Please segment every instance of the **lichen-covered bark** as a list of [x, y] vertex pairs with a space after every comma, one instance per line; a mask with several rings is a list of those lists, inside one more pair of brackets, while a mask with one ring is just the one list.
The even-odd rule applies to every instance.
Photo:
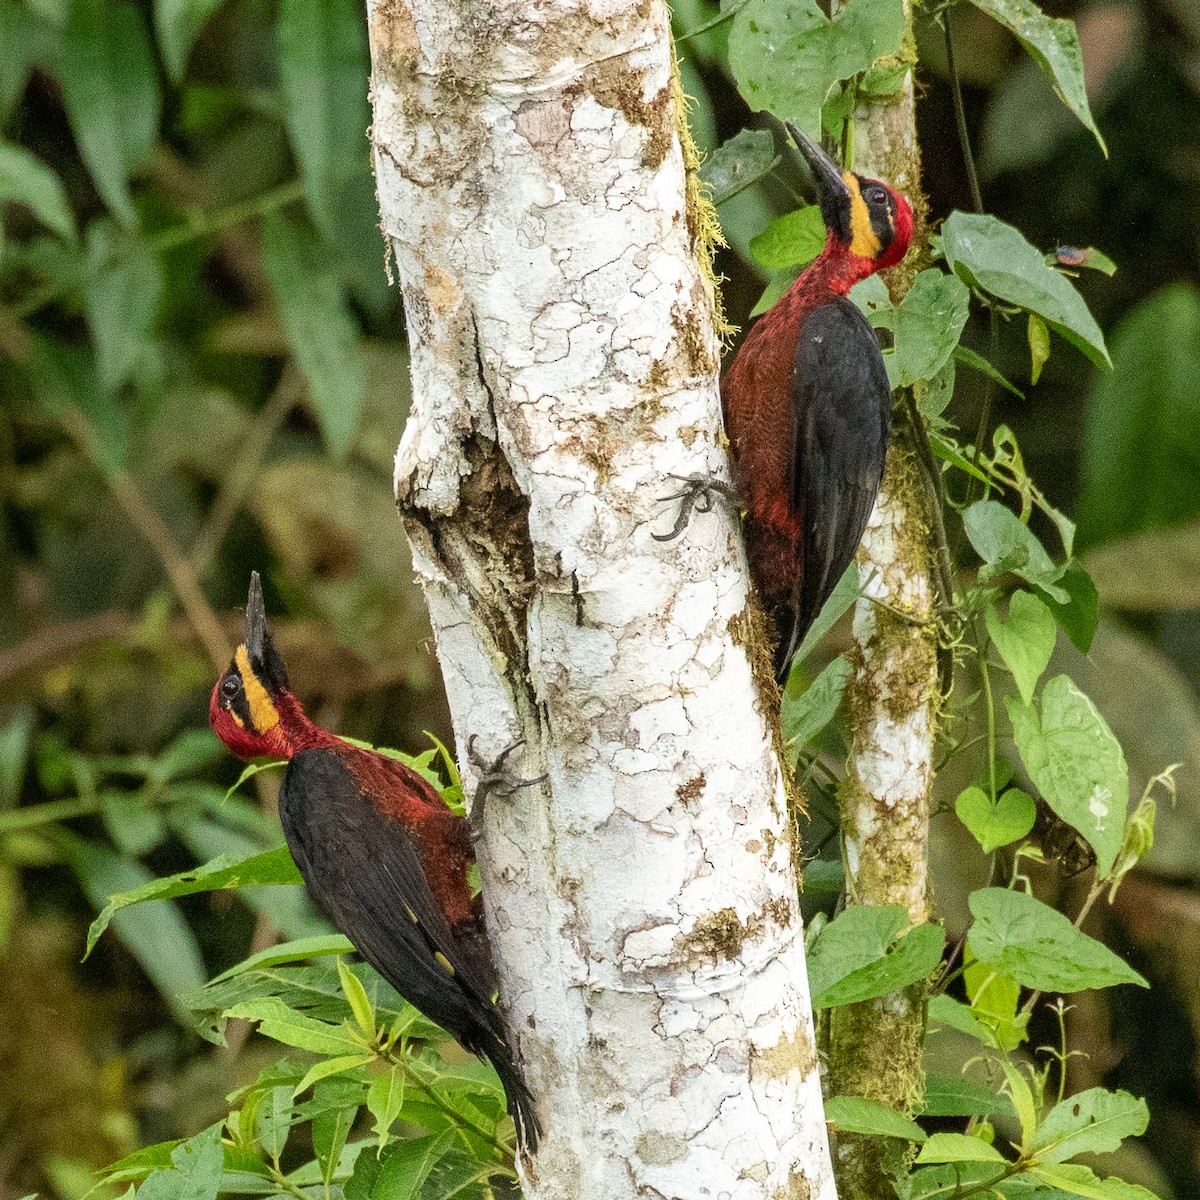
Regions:
[[[853, 736], [846, 779], [840, 793], [850, 902], [877, 905], [904, 904], [914, 924], [929, 920], [928, 833], [933, 748], [938, 707], [937, 631], [927, 487], [921, 476], [907, 421], [898, 421], [880, 493], [859, 553], [859, 574], [866, 593], [855, 611], [853, 674], [847, 690]], [[901, 1111], [910, 1110], [923, 1089], [922, 1054], [925, 1026], [925, 991], [919, 986], [885, 997], [831, 1011], [829, 1073], [832, 1092], [867, 1097]], [[863, 105], [856, 114], [855, 170], [889, 181], [909, 195], [918, 214], [918, 249], [922, 243], [923, 215], [911, 74], [900, 95]], [[884, 1165], [885, 1140], [842, 1135], [834, 1159], [842, 1200], [872, 1200], [893, 1194]], [[916, 272], [911, 259], [888, 280], [897, 302]]]
[[651, 0], [371, 0], [374, 136], [380, 209], [405, 298], [413, 361], [414, 406], [396, 462], [396, 490], [432, 615], [461, 752], [472, 734], [489, 755], [524, 737], [515, 771], [546, 782], [487, 802], [479, 851], [485, 903], [506, 1008], [546, 1133], [537, 1161], [523, 1167], [528, 1197], [832, 1197], [786, 808], [772, 740], [744, 645], [748, 587], [734, 524], [722, 508], [694, 521], [679, 540], [660, 543], [676, 512], [660, 502], [673, 474], [723, 470], [711, 288], [701, 264], [703, 216], [688, 200], [665, 4]]

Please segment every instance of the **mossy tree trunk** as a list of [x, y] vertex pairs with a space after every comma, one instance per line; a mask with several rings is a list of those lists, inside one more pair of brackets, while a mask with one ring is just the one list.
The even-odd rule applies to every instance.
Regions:
[[531, 3], [526, 0], [374, 0], [369, 4], [376, 167], [381, 214], [405, 297], [413, 367], [413, 409], [396, 462], [396, 492], [430, 608], [462, 758], [471, 735], [489, 756], [524, 738], [513, 773], [546, 781], [487, 803], [478, 858], [505, 1006], [546, 1133], [538, 1158], [523, 1169], [527, 1197], [833, 1197], [804, 965], [791, 832], [774, 744], [751, 664], [757, 656], [743, 559], [732, 517], [719, 506], [672, 542], [655, 541], [676, 515], [660, 501], [673, 475], [726, 469], [719, 440], [718, 345], [704, 231], [711, 216], [696, 199], [663, 0]]

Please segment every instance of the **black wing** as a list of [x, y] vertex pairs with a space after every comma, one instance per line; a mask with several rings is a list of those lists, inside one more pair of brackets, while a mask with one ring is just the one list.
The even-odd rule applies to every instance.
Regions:
[[792, 461], [792, 501], [801, 516], [803, 531], [803, 569], [796, 599], [795, 619], [786, 643], [783, 671], [853, 557], [866, 527], [883, 472], [891, 421], [891, 391], [876, 335], [858, 308], [849, 299], [841, 298], [814, 310], [805, 321], [797, 347], [792, 385], [795, 449]]
[[334, 751], [317, 749], [297, 753], [288, 766], [280, 796], [280, 816], [291, 853], [308, 888], [333, 923], [401, 995], [473, 1052], [490, 1058], [502, 1078], [523, 1145], [536, 1146], [537, 1126], [528, 1093], [515, 1067], [503, 1021], [491, 998], [490, 967], [473, 961], [472, 949], [456, 938], [433, 896], [414, 841], [398, 823], [381, 812], [370, 798], [361, 794], [355, 777]]

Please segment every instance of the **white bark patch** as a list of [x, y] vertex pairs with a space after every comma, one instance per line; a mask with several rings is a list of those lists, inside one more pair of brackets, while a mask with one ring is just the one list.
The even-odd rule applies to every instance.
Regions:
[[396, 459], [396, 488], [430, 606], [461, 752], [472, 733], [489, 754], [525, 737], [515, 775], [548, 775], [547, 783], [488, 803], [480, 852], [485, 901], [507, 1009], [547, 1136], [524, 1178], [528, 1197], [636, 1196], [833, 1199], [784, 796], [772, 742], [742, 645], [748, 585], [732, 516], [719, 505], [668, 544], [653, 539], [674, 522], [671, 474], [724, 471], [710, 299], [691, 246], [671, 88], [667, 11], [660, 1], [375, 0], [369, 6], [373, 56], [374, 145], [381, 214], [405, 297], [413, 370], [413, 411]]

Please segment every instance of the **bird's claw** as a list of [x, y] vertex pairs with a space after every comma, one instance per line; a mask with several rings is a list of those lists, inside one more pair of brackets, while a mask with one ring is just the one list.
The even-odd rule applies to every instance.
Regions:
[[506, 762], [515, 751], [525, 745], [525, 739], [520, 739], [507, 746], [495, 759], [490, 759], [476, 748], [477, 734], [469, 737], [467, 748], [468, 759], [479, 772], [479, 778], [472, 808], [472, 821], [477, 824], [482, 812], [483, 804], [488, 796], [494, 794], [504, 798], [510, 798], [519, 790], [540, 784], [548, 778], [547, 773], [532, 779], [513, 779], [506, 768]]
[[672, 529], [668, 533], [650, 535], [656, 540], [664, 542], [673, 540], [681, 534], [688, 524], [693, 511], [704, 513], [711, 511], [714, 503], [714, 496], [720, 496], [731, 502], [736, 502], [736, 495], [732, 487], [709, 473], [693, 473], [687, 476], [673, 475], [668, 476], [685, 484], [683, 489], [670, 495], [660, 498], [663, 503], [681, 499], [679, 514]]

